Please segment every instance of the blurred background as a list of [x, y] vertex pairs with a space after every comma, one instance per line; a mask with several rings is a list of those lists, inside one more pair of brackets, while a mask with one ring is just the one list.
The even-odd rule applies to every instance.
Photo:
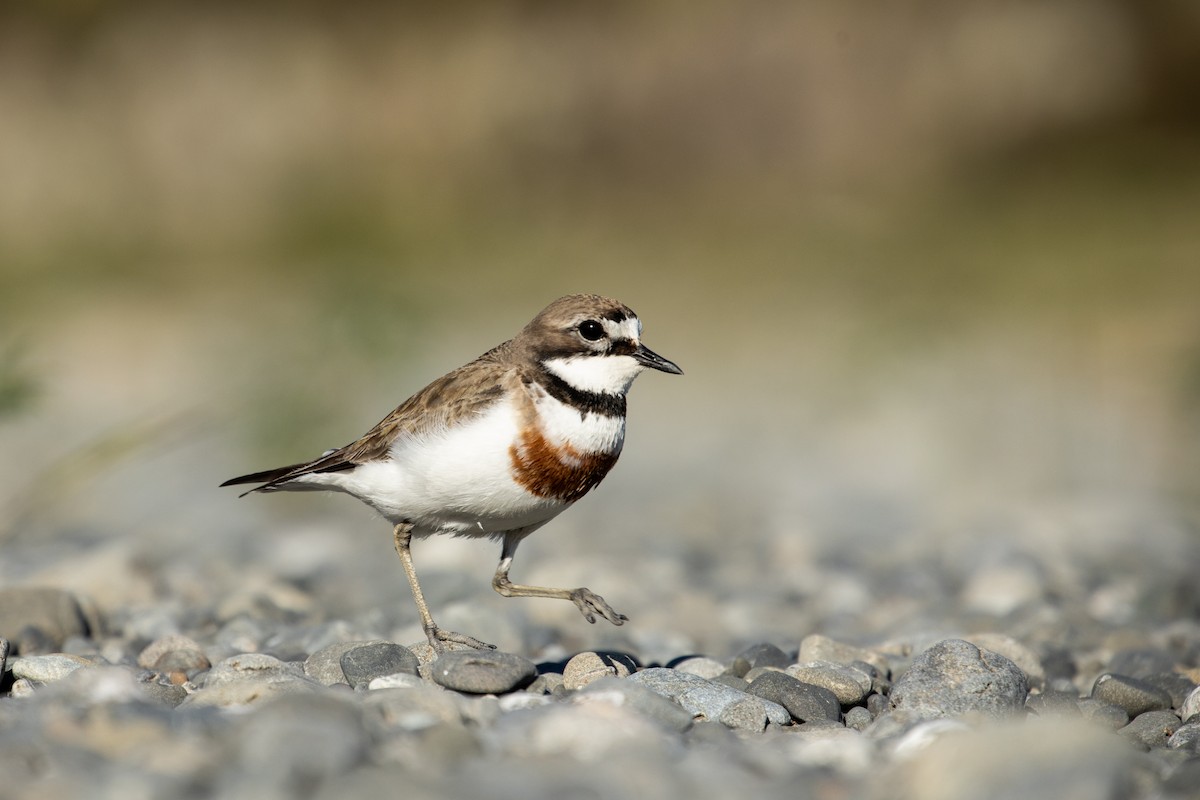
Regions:
[[[564, 292], [597, 292], [621, 298], [643, 317], [646, 343], [685, 368], [685, 377], [646, 375], [633, 390], [626, 455], [603, 487], [524, 545], [513, 579], [593, 587], [647, 629], [683, 635], [682, 648], [822, 629], [847, 636], [900, 627], [929, 582], [987, 611], [1053, 582], [1090, 582], [1080, 563], [1125, 564], [1093, 599], [1094, 614], [1128, 618], [1186, 571], [1200, 513], [1200, 9], [1188, 0], [683, 2], [235, 3], [41, 0], [0, 11], [0, 581], [59, 584], [89, 592], [104, 609], [161, 606], [166, 629], [197, 604], [232, 603], [219, 610], [416, 622], [385, 524], [346, 498], [236, 495], [215, 486], [234, 474], [301, 460], [352, 440], [423, 384], [512, 335], [541, 307]], [[569, 606], [498, 598], [488, 584], [499, 548], [486, 542], [419, 542], [415, 555], [432, 602], [450, 603], [448, 614], [528, 615], [587, 643], [619, 632], [582, 626]]]

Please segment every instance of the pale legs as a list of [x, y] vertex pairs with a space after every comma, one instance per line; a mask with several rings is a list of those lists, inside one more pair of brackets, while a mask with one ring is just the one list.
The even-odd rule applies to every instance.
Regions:
[[440, 629], [434, 622], [419, 585], [412, 558], [410, 548], [413, 527], [411, 523], [399, 523], [394, 528], [394, 539], [396, 551], [401, 561], [411, 588], [426, 635], [432, 648], [439, 653], [444, 652], [444, 643], [451, 642], [465, 645], [479, 649], [495, 649], [495, 645], [490, 645], [472, 637]]
[[[504, 597], [538, 597], [569, 600], [574, 603], [589, 623], [595, 623], [597, 614], [618, 627], [628, 620], [627, 616], [617, 612], [600, 596], [585, 587], [573, 589], [561, 589], [515, 584], [510, 581], [508, 574], [514, 556], [519, 543], [530, 531], [525, 530], [504, 535], [501, 558], [492, 582], [493, 588]], [[416, 589], [415, 577], [411, 577], [415, 593]], [[424, 601], [418, 600], [418, 605], [422, 605]]]

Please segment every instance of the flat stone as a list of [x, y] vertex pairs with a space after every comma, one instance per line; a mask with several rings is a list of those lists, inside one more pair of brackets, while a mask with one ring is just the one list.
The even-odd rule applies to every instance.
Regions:
[[840, 642], [820, 634], [812, 634], [801, 640], [797, 662], [801, 663], [819, 661], [849, 664], [857, 659], [873, 665], [885, 675], [890, 674], [890, 665], [887, 658], [879, 652]]
[[571, 703], [601, 702], [630, 708], [640, 715], [674, 732], [681, 733], [693, 726], [693, 715], [677, 703], [639, 683], [614, 677], [605, 677], [592, 682], [571, 697]]
[[771, 667], [782, 669], [793, 663], [793, 659], [777, 646], [770, 643], [759, 643], [746, 648], [733, 659], [729, 671], [732, 675], [741, 677], [751, 670], [757, 667]]
[[1146, 712], [1136, 717], [1118, 731], [1123, 736], [1140, 742], [1149, 748], [1155, 748], [1166, 747], [1169, 739], [1182, 725], [1178, 717], [1170, 711], [1160, 710]]
[[854, 705], [863, 700], [872, 688], [872, 677], [854, 667], [830, 662], [807, 662], [789, 666], [785, 672], [799, 681], [828, 689], [834, 694], [841, 705]]
[[962, 640], [951, 639], [937, 643], [919, 655], [908, 669], [895, 683], [890, 699], [893, 709], [901, 710], [911, 719], [929, 719], [975, 712], [994, 717], [1008, 716], [1022, 709], [1028, 694], [1028, 685], [1024, 672], [1009, 659]]
[[1136, 678], [1110, 673], [1106, 673], [1099, 676], [1094, 683], [1091, 695], [1094, 699], [1122, 708], [1132, 719], [1148, 711], [1171, 709], [1171, 697], [1166, 691]]
[[388, 688], [413, 688], [426, 684], [425, 680], [416, 673], [399, 672], [384, 675], [373, 678], [368, 682], [367, 687], [371, 691]]
[[522, 688], [536, 677], [536, 666], [530, 661], [515, 654], [498, 651], [485, 651], [472, 650], [448, 652], [442, 655], [431, 665], [431, 675], [435, 682], [449, 689], [474, 694], [498, 694]]
[[416, 656], [405, 647], [391, 642], [380, 642], [360, 646], [346, 651], [341, 657], [339, 662], [348, 683], [353, 687], [366, 686], [374, 679], [400, 673], [418, 675], [418, 661]]
[[137, 659], [138, 665], [144, 668], [164, 672], [194, 672], [212, 666], [202, 647], [189, 637], [178, 635], [168, 635], [157, 639], [143, 649]]
[[1195, 754], [1200, 754], [1200, 721], [1185, 724], [1181, 724], [1169, 738], [1167, 744], [1168, 748], [1182, 750]]
[[826, 688], [802, 682], [796, 678], [781, 672], [765, 672], [750, 683], [748, 691], [752, 694], [779, 704], [786, 708], [791, 718], [799, 722], [818, 720], [838, 721], [840, 717], [840, 704], [833, 692]]
[[12, 660], [11, 670], [14, 677], [45, 683], [59, 680], [81, 668], [93, 665], [94, 660], [78, 656], [57, 653], [53, 654], [19, 657]]
[[272, 656], [260, 653], [245, 653], [228, 657], [212, 667], [205, 678], [204, 686], [208, 687], [236, 681], [251, 680], [267, 682], [276, 681], [286, 681], [305, 677], [301, 666], [283, 662]]
[[356, 648], [370, 645], [387, 643], [381, 639], [337, 642], [326, 646], [308, 656], [304, 663], [303, 669], [306, 676], [324, 685], [331, 685], [348, 682], [341, 664], [341, 659], [344, 654]]
[[[719, 722], [730, 703], [744, 703], [737, 712], [730, 711], [729, 721], [739, 724], [745, 724], [747, 711], [758, 706], [744, 704], [748, 694], [718, 683], [667, 668], [648, 668], [633, 674], [628, 680], [640, 684], [676, 702], [699, 719]], [[756, 722], [749, 726], [761, 731], [767, 722], [781, 725], [790, 722], [791, 717], [785, 708], [774, 702], [766, 702], [762, 707], [764, 722], [760, 726]]]
[[606, 655], [588, 651], [577, 654], [570, 659], [565, 666], [562, 675], [562, 684], [567, 690], [574, 691], [606, 677], [625, 677], [629, 675], [629, 669], [623, 661], [614, 659]]
[[314, 681], [300, 677], [284, 677], [280, 676], [267, 680], [256, 680], [251, 678], [224, 680], [212, 685], [207, 684], [188, 696], [179, 704], [179, 708], [240, 708], [259, 704], [292, 694], [314, 694], [323, 688]]
[[1128, 724], [1130, 717], [1124, 709], [1092, 698], [1082, 698], [1077, 704], [1080, 713], [1084, 719], [1108, 728], [1112, 730], [1117, 730]]
[[678, 671], [689, 673], [708, 680], [712, 680], [726, 672], [725, 665], [714, 659], [704, 656], [694, 656], [680, 661], [672, 666]]
[[0, 589], [0, 636], [11, 641], [18, 653], [33, 655], [36, 641], [36, 652], [43, 653], [59, 648], [67, 638], [74, 635], [89, 636], [101, 625], [98, 614], [86, 603], [70, 592], [55, 588], [37, 587], [8, 587]]

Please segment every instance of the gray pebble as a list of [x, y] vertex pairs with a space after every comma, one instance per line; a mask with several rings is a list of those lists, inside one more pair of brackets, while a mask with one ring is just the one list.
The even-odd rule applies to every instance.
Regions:
[[179, 706], [187, 696], [187, 691], [183, 686], [155, 681], [151, 681], [140, 684], [143, 691], [153, 702], [172, 708]]
[[536, 677], [536, 667], [532, 662], [520, 656], [507, 652], [470, 650], [449, 652], [442, 655], [431, 665], [431, 674], [434, 681], [447, 688], [474, 694], [498, 694], [522, 688]]
[[547, 672], [538, 675], [524, 690], [533, 694], [552, 694], [564, 685], [564, 675], [554, 672]]
[[25, 655], [50, 652], [60, 647], [67, 638], [73, 635], [86, 636], [96, 633], [100, 625], [99, 616], [87, 601], [82, 601], [73, 593], [55, 588], [33, 587], [9, 587], [0, 589], [0, 635], [16, 645], [16, 651]]
[[866, 700], [866, 707], [871, 714], [873, 718], [876, 718], [890, 709], [890, 703], [886, 695], [878, 694], [870, 694]]
[[571, 703], [601, 702], [630, 708], [642, 716], [653, 721], [669, 730], [681, 733], [693, 726], [693, 715], [676, 703], [647, 687], [636, 682], [612, 677], [605, 677], [594, 682], [572, 696]]
[[1054, 715], [1079, 716], [1080, 712], [1078, 703], [1080, 698], [1076, 692], [1063, 692], [1048, 690], [1038, 693], [1031, 693], [1027, 699], [1025, 705], [1028, 710], [1040, 716]]
[[801, 640], [798, 659], [800, 663], [816, 661], [825, 661], [843, 664], [849, 664], [857, 659], [873, 665], [882, 673], [886, 675], [890, 673], [890, 666], [886, 657], [879, 652], [843, 643], [819, 634], [812, 634]]
[[723, 674], [710, 679], [714, 682], [721, 684], [740, 691], [747, 691], [750, 682], [733, 674]]
[[710, 680], [726, 672], [725, 665], [714, 659], [704, 656], [695, 656], [684, 659], [673, 665], [674, 669], [701, 677]]
[[1200, 715], [1200, 687], [1197, 687], [1188, 694], [1180, 708], [1180, 715], [1183, 721], [1187, 722]]
[[19, 657], [12, 660], [11, 670], [14, 677], [45, 683], [59, 680], [79, 669], [94, 664], [93, 660], [79, 656], [57, 653], [53, 654]]
[[1028, 692], [1028, 686], [1024, 672], [1009, 659], [961, 640], [952, 639], [939, 642], [919, 655], [908, 669], [895, 683], [890, 699], [892, 706], [913, 718], [924, 719], [975, 712], [994, 717], [1006, 716], [1023, 708]]
[[[649, 668], [632, 675], [628, 680], [639, 683], [656, 692], [675, 701], [695, 716], [705, 720], [721, 721], [722, 714], [731, 703], [741, 703], [736, 721], [731, 715], [730, 720], [743, 724], [748, 709], [755, 706], [744, 704], [747, 693], [685, 673], [666, 668]], [[761, 730], [767, 722], [786, 725], [791, 719], [786, 709], [773, 702], [763, 703], [762, 711], [764, 720], [762, 725], [755, 723], [748, 727]]]
[[1171, 709], [1171, 697], [1167, 692], [1141, 680], [1123, 675], [1106, 673], [1099, 676], [1094, 683], [1091, 696], [1099, 701], [1121, 707], [1132, 719], [1148, 711]]
[[1175, 714], [1169, 711], [1160, 710], [1146, 712], [1131, 720], [1129, 724], [1119, 730], [1121, 735], [1144, 744], [1147, 748], [1156, 748], [1165, 747], [1169, 738], [1181, 727], [1181, 722]]
[[408, 688], [386, 688], [375, 690], [361, 696], [370, 724], [384, 731], [420, 731], [434, 726], [462, 725], [464, 716], [464, 708], [461, 695], [446, 691], [430, 683], [423, 681], [421, 685]]
[[[371, 679], [367, 684], [366, 688], [371, 691], [388, 688], [414, 688], [425, 684], [425, 679], [415, 673], [398, 672], [380, 676]], [[347, 684], [336, 684], [333, 686], [345, 688]]]
[[142, 650], [137, 659], [138, 665], [146, 669], [151, 669], [163, 672], [182, 672], [189, 673], [209, 668], [211, 665], [201, 646], [189, 637], [178, 635], [170, 635], [157, 639]]
[[306, 676], [324, 685], [330, 685], [348, 682], [341, 664], [341, 657], [350, 650], [368, 645], [385, 643], [385, 640], [370, 640], [368, 641], [352, 641], [332, 643], [326, 646], [308, 656], [304, 663], [303, 670]]
[[871, 676], [853, 667], [829, 662], [808, 662], [790, 666], [786, 669], [786, 673], [802, 682], [825, 688], [833, 692], [841, 705], [856, 705], [871, 691], [872, 681]]
[[582, 652], [571, 658], [565, 666], [562, 675], [562, 684], [566, 690], [572, 691], [577, 690], [597, 680], [607, 677], [626, 677], [629, 673], [628, 666], [623, 662], [595, 652]]
[[1042, 689], [1046, 682], [1046, 675], [1040, 659], [1035, 652], [1011, 636], [993, 632], [969, 635], [966, 640], [982, 649], [998, 653], [1015, 663], [1026, 675], [1028, 686], [1032, 689]]
[[245, 653], [226, 658], [212, 667], [205, 678], [205, 686], [212, 686], [242, 680], [252, 680], [268, 682], [279, 680], [284, 681], [304, 677], [302, 666], [283, 662], [272, 656], [260, 653]]
[[847, 710], [845, 714], [845, 723], [846, 727], [862, 732], [871, 722], [873, 718], [871, 713], [867, 708], [860, 706], [856, 706]]
[[793, 663], [793, 659], [778, 647], [770, 643], [761, 643], [750, 646], [737, 655], [733, 660], [729, 670], [732, 675], [741, 677], [751, 670], [757, 667], [772, 667], [782, 669]]
[[373, 679], [400, 673], [418, 675], [418, 661], [416, 656], [405, 647], [391, 642], [381, 642], [361, 646], [345, 651], [339, 661], [340, 665], [348, 683], [355, 688], [368, 685]]
[[1188, 696], [1197, 686], [1193, 681], [1186, 676], [1175, 672], [1155, 673], [1147, 675], [1143, 678], [1145, 682], [1166, 692], [1171, 697], [1171, 708], [1181, 709]]
[[828, 689], [803, 682], [782, 672], [768, 672], [761, 675], [750, 684], [748, 691], [752, 694], [777, 703], [785, 707], [792, 718], [799, 722], [815, 720], [829, 720], [836, 721], [840, 719], [840, 705], [836, 696]]
[[1119, 729], [1127, 724], [1130, 718], [1127, 712], [1122, 708], [1091, 698], [1085, 698], [1078, 701], [1077, 706], [1084, 719], [1097, 723], [1113, 730]]
[[1181, 725], [1168, 740], [1167, 744], [1169, 748], [1182, 750], [1195, 754], [1200, 754], [1200, 721]]

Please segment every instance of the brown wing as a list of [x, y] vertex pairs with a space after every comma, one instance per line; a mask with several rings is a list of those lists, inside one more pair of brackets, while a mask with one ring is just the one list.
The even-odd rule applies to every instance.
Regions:
[[501, 398], [504, 392], [505, 378], [512, 369], [507, 359], [509, 347], [506, 342], [464, 366], [436, 380], [404, 402], [356, 441], [311, 461], [233, 478], [220, 485], [224, 486], [266, 481], [250, 492], [269, 490], [303, 475], [350, 470], [361, 464], [385, 458], [394, 441], [401, 435], [418, 436], [429, 431], [450, 425], [466, 417], [478, 414]]

